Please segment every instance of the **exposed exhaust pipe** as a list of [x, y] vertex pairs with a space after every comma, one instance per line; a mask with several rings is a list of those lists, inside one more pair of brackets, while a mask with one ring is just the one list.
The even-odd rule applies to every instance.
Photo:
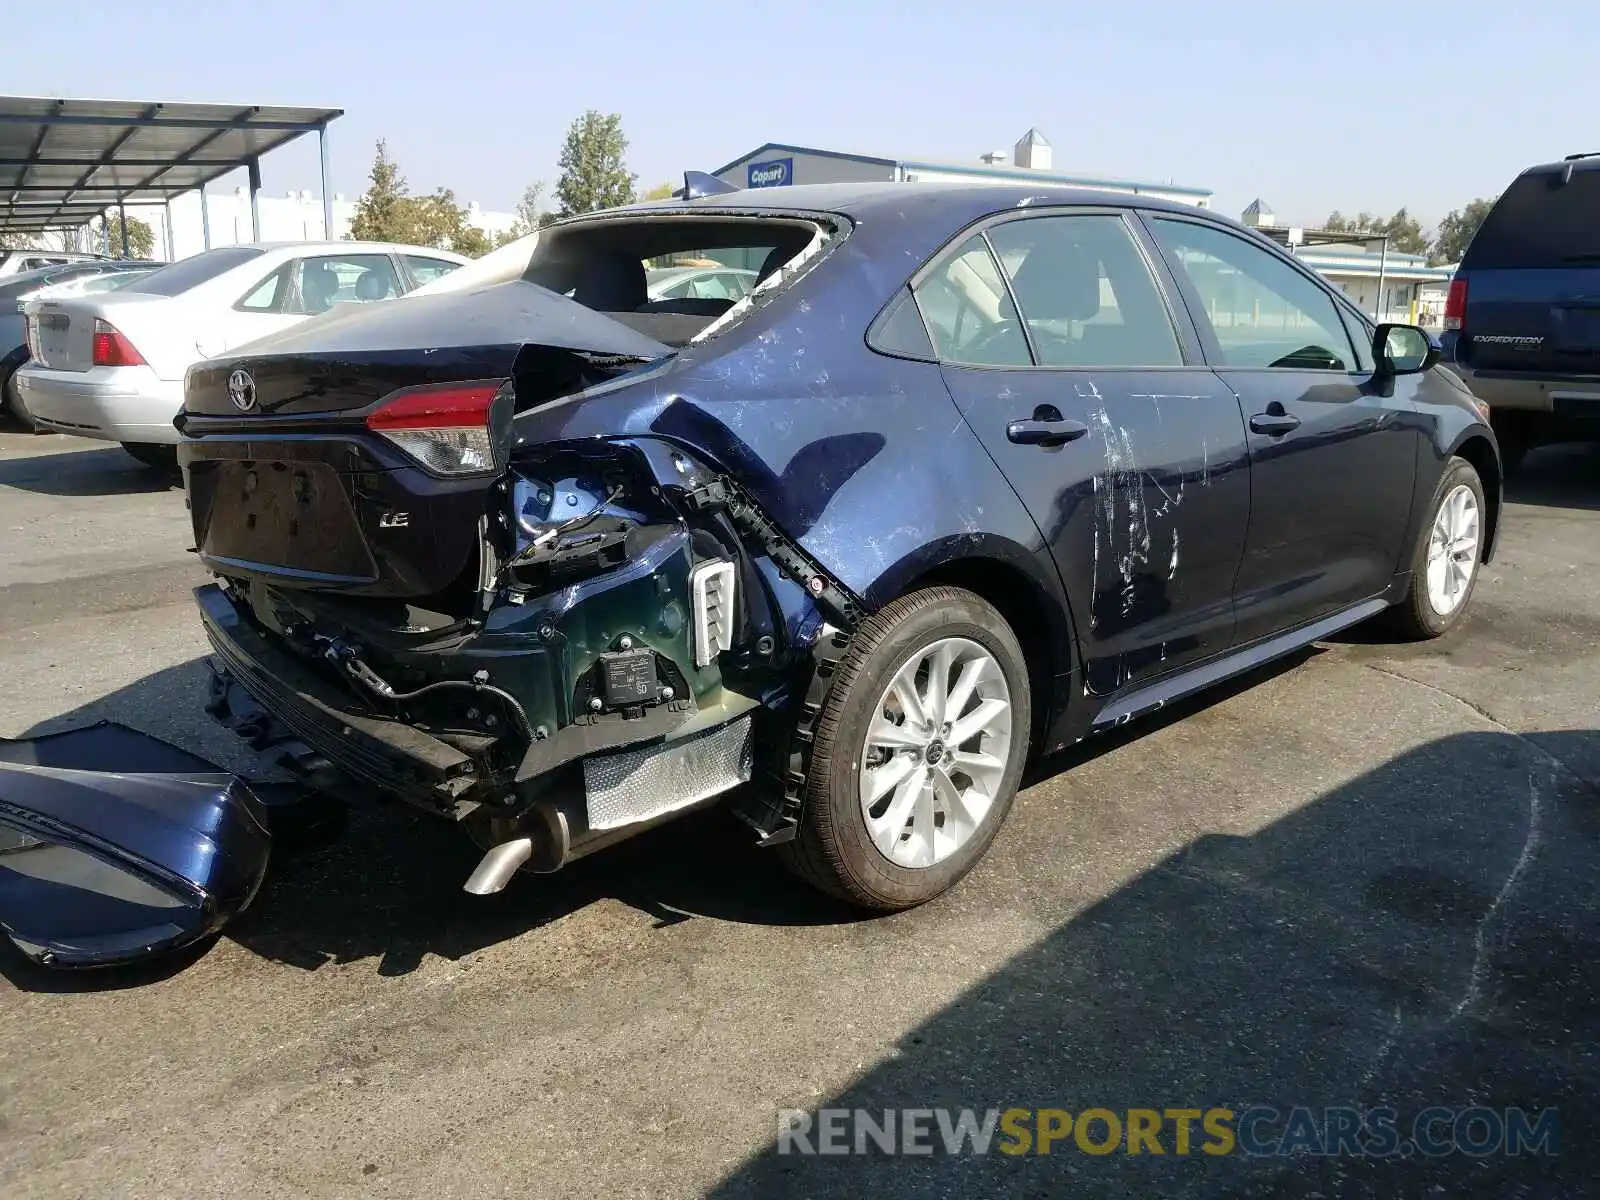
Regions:
[[532, 856], [534, 847], [533, 838], [525, 836], [501, 843], [489, 849], [463, 886], [466, 892], [477, 895], [489, 895], [501, 891], [513, 876]]

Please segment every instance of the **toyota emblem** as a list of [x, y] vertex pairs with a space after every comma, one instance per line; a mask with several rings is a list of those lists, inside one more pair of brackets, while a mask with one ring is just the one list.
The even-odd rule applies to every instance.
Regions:
[[241, 412], [253, 411], [257, 404], [257, 390], [255, 382], [250, 373], [242, 369], [236, 369], [230, 375], [228, 381], [228, 395], [234, 406]]

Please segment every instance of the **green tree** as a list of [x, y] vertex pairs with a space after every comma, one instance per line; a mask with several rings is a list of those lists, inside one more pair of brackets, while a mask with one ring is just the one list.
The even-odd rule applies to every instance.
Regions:
[[1429, 238], [1419, 222], [1409, 214], [1407, 208], [1401, 207], [1385, 224], [1383, 230], [1389, 234], [1391, 249], [1406, 254], [1426, 254], [1429, 247]]
[[1348, 218], [1337, 210], [1331, 213], [1322, 225], [1324, 229], [1334, 232], [1347, 232], [1353, 234], [1388, 234], [1390, 248], [1400, 253], [1421, 254], [1428, 252], [1429, 239], [1419, 222], [1410, 216], [1407, 208], [1402, 207], [1392, 216], [1386, 219], [1364, 211]]
[[478, 256], [490, 250], [490, 240], [484, 231], [471, 223], [469, 211], [457, 203], [453, 191], [444, 187], [427, 196], [411, 196], [407, 181], [388, 152], [385, 140], [378, 140], [368, 189], [357, 203], [348, 237], [356, 240], [381, 241], [449, 249], [468, 256]]
[[555, 215], [544, 208], [543, 201], [546, 186], [543, 181], [536, 181], [526, 187], [516, 209], [516, 219], [510, 227], [495, 238], [496, 246], [503, 245], [532, 233], [555, 219]]
[[459, 205], [452, 190], [441, 188], [427, 197], [406, 197], [403, 208], [408, 212], [410, 233], [406, 241], [410, 244], [449, 249], [473, 258], [490, 250], [489, 238], [484, 231], [471, 223], [468, 210]]
[[114, 258], [149, 259], [153, 255], [155, 240], [154, 232], [149, 224], [135, 217], [129, 217], [127, 221], [127, 251], [124, 255], [122, 219], [119, 213], [111, 212], [106, 216], [106, 236], [109, 241], [109, 254]]
[[591, 109], [570, 124], [559, 160], [561, 173], [555, 188], [561, 216], [567, 216], [632, 203], [635, 197], [634, 186], [636, 176], [626, 169], [624, 158], [628, 143], [621, 126], [620, 114], [604, 114]]
[[379, 139], [376, 144], [375, 159], [369, 175], [369, 188], [357, 202], [351, 223], [349, 237], [354, 240], [383, 241], [411, 244], [415, 214], [406, 180], [388, 153], [385, 139]]
[[1441, 220], [1432, 247], [1432, 260], [1438, 264], [1459, 262], [1473, 238], [1492, 208], [1494, 200], [1490, 198], [1478, 198], [1466, 205], [1463, 209], [1453, 210]]
[[671, 199], [675, 190], [674, 185], [669, 182], [658, 185], [643, 194], [640, 199], [646, 201], [658, 201]]

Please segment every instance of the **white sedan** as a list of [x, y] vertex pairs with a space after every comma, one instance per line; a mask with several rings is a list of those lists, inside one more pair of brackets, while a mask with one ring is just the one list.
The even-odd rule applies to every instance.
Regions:
[[171, 466], [179, 436], [173, 422], [182, 404], [185, 374], [190, 365], [305, 320], [343, 303], [373, 302], [400, 295], [452, 271], [469, 260], [445, 250], [379, 243], [334, 242], [330, 243], [263, 243], [216, 248], [161, 268], [118, 291], [98, 295], [37, 299], [24, 305], [31, 361], [16, 373], [15, 386], [38, 428], [121, 443], [138, 460], [157, 466]]

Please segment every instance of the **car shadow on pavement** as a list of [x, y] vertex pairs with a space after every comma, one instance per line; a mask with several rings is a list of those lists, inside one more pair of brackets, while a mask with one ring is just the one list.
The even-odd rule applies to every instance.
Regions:
[[[855, 1126], [844, 1123], [835, 1157], [779, 1152], [775, 1112], [771, 1147], [732, 1171], [711, 1196], [734, 1198], [828, 1195], [915, 1196], [1547, 1196], [1584, 1194], [1597, 1166], [1593, 1096], [1600, 1085], [1600, 911], [1594, 903], [1600, 867], [1600, 788], [1565, 764], [1595, 761], [1600, 731], [1544, 733], [1538, 743], [1504, 732], [1463, 733], [1417, 747], [1249, 836], [1204, 835], [1071, 919], [900, 1039], [870, 1068], [822, 1101], [809, 1091], [774, 1097], [774, 1108], [865, 1110], [880, 1125], [887, 1109], [973, 1109], [980, 1124], [989, 1109], [1109, 1110], [1126, 1130], [1130, 1108], [1158, 1111], [1160, 1153], [1129, 1154], [1125, 1134], [1109, 1154], [1086, 1153], [1070, 1128], [1048, 1153], [1002, 1154], [1003, 1125], [987, 1154], [947, 1154], [935, 1113], [923, 1117], [932, 1154], [854, 1153]], [[1493, 1111], [1464, 1136], [1484, 1144], [1490, 1118], [1509, 1128], [1506, 1109], [1555, 1110], [1557, 1154], [1318, 1154], [1334, 1106], [1394, 1108], [1397, 1134], [1409, 1140], [1419, 1115], [1432, 1106]], [[1195, 1116], [1189, 1153], [1180, 1153], [1172, 1109], [1231, 1109], [1239, 1146], [1222, 1156]], [[1276, 1110], [1252, 1119], [1249, 1145], [1259, 1152], [1283, 1149], [1293, 1105], [1313, 1110], [1294, 1155], [1243, 1154], [1244, 1114], [1258, 1105]], [[1104, 1149], [1111, 1126], [1099, 1117], [1086, 1126], [1086, 1144]], [[1450, 1134], [1451, 1120], [1422, 1132]]]
[[84, 497], [155, 493], [181, 489], [182, 481], [177, 472], [164, 472], [140, 464], [117, 445], [102, 449], [71, 451], [0, 460], [0, 486], [51, 496]]
[[[251, 907], [228, 925], [222, 935], [266, 959], [305, 969], [375, 959], [382, 976], [413, 972], [431, 955], [453, 960], [525, 934], [599, 901], [616, 900], [650, 916], [659, 928], [700, 917], [729, 922], [776, 926], [842, 924], [874, 917], [820, 893], [787, 873], [774, 853], [759, 848], [750, 829], [720, 808], [694, 813], [575, 862], [553, 875], [519, 875], [499, 894], [479, 898], [461, 890], [482, 853], [463, 830], [400, 802], [354, 804], [345, 809], [314, 798], [275, 841], [268, 875]], [[25, 736], [39, 736], [110, 719], [154, 734], [249, 778], [282, 778], [203, 713], [208, 673], [199, 659], [165, 669], [77, 709], [33, 726]], [[1314, 652], [1306, 651], [1256, 670], [1147, 719], [1031, 763], [1023, 782], [1028, 787], [1297, 665]], [[205, 953], [203, 949], [135, 968], [69, 974], [35, 967], [13, 953], [0, 954], [0, 974], [28, 990], [65, 991], [136, 986], [171, 976]]]
[[1508, 476], [1505, 485], [1505, 498], [1509, 503], [1564, 508], [1600, 510], [1600, 442], [1550, 446], [1531, 452], [1520, 466]]

